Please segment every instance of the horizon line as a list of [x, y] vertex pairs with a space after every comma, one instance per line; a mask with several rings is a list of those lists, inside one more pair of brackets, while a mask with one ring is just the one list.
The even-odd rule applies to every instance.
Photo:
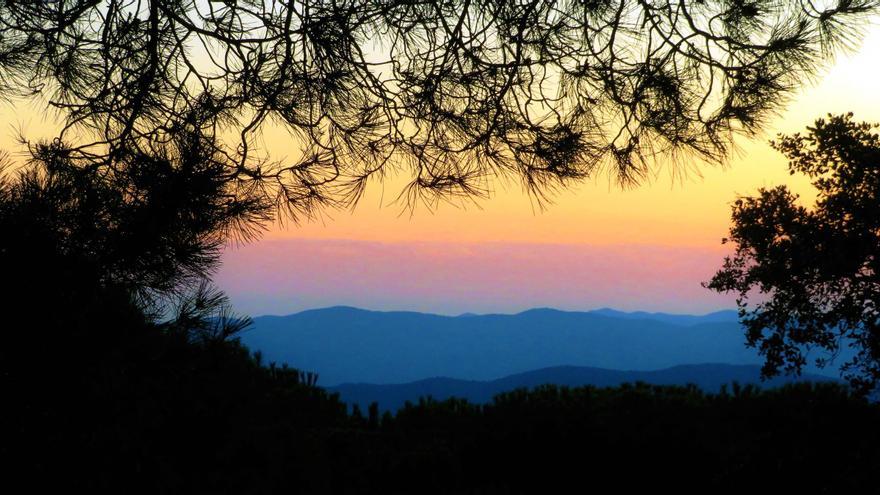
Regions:
[[633, 311], [622, 310], [606, 306], [592, 309], [565, 309], [543, 306], [538, 306], [510, 313], [494, 312], [479, 313], [468, 311], [453, 314], [449, 313], [431, 312], [402, 309], [372, 309], [344, 304], [333, 305], [311, 308], [284, 314], [273, 314], [269, 313], [251, 316], [249, 318], [275, 317], [280, 318], [292, 316], [308, 312], [336, 309], [344, 309], [375, 313], [405, 313], [438, 316], [451, 318], [487, 316], [515, 316], [534, 311], [550, 311], [564, 313], [580, 313], [584, 314], [608, 311], [628, 315], [642, 314], [647, 316], [658, 315], [680, 317], [693, 317], [697, 318], [709, 316], [721, 313], [737, 313], [737, 308], [723, 308], [699, 314], [656, 311], [632, 310]]

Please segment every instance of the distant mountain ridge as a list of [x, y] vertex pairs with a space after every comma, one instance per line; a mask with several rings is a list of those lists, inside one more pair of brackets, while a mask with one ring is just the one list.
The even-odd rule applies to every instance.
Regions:
[[317, 312], [335, 312], [355, 314], [364, 313], [371, 313], [397, 315], [401, 314], [434, 316], [442, 318], [463, 318], [493, 316], [517, 316], [532, 313], [541, 313], [590, 314], [616, 318], [654, 320], [680, 325], [687, 325], [711, 322], [732, 322], [738, 320], [737, 310], [721, 310], [700, 315], [657, 312], [634, 311], [628, 312], [606, 307], [584, 311], [564, 310], [546, 307], [538, 307], [525, 310], [515, 313], [483, 313], [467, 312], [456, 315], [442, 315], [415, 311], [397, 310], [370, 310], [343, 305], [312, 309], [286, 315], [262, 315], [257, 318], [283, 318]]
[[288, 316], [255, 317], [253, 327], [242, 334], [242, 341], [252, 349], [261, 351], [266, 360], [320, 373], [319, 384], [326, 386], [357, 382], [378, 384], [403, 383], [441, 376], [457, 379], [485, 381], [548, 367], [573, 366], [640, 371], [658, 370], [686, 364], [723, 363], [738, 365], [757, 365], [763, 361], [755, 350], [745, 347], [745, 337], [733, 311], [723, 311], [701, 316], [654, 313], [625, 313], [607, 309], [588, 312], [573, 312], [548, 309], [535, 309], [512, 315], [501, 314], [446, 316], [413, 312], [377, 312], [348, 307], [333, 307], [306, 311]]
[[701, 315], [674, 314], [664, 313], [653, 313], [640, 311], [632, 312], [626, 312], [615, 310], [608, 307], [586, 312], [588, 313], [619, 318], [647, 320], [661, 321], [679, 325], [691, 325], [703, 323], [732, 322], [738, 322], [738, 314], [736, 310], [723, 310]]
[[489, 403], [496, 394], [520, 388], [532, 388], [546, 384], [574, 387], [589, 385], [600, 387], [618, 386], [624, 383], [642, 382], [659, 385], [679, 385], [694, 384], [706, 392], [717, 393], [723, 385], [729, 385], [733, 383], [758, 385], [762, 388], [772, 388], [799, 381], [841, 381], [825, 376], [806, 374], [796, 378], [781, 376], [762, 382], [760, 378], [760, 367], [751, 365], [742, 366], [710, 363], [694, 365], [683, 365], [655, 371], [625, 371], [586, 367], [565, 366], [545, 368], [489, 381], [461, 380], [443, 377], [431, 378], [403, 384], [379, 384], [349, 383], [327, 388], [331, 391], [339, 393], [342, 400], [351, 405], [356, 404], [365, 412], [372, 402], [377, 402], [381, 411], [396, 411], [407, 401], [415, 403], [420, 397], [431, 397], [437, 400], [444, 400], [451, 397], [463, 398], [473, 403]]

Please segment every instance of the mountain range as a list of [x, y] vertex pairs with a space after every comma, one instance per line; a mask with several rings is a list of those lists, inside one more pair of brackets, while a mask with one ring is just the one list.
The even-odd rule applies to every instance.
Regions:
[[[499, 314], [446, 316], [412, 312], [377, 312], [348, 307], [332, 307], [283, 316], [263, 316], [254, 318], [254, 325], [241, 334], [242, 343], [262, 353], [264, 360], [319, 373], [319, 385], [327, 387], [353, 383], [382, 385], [407, 384], [425, 379], [501, 383], [523, 373], [546, 373], [545, 368], [578, 370], [593, 377], [589, 380], [578, 378], [578, 383], [600, 384], [633, 380], [635, 376], [628, 373], [662, 370], [667, 374], [683, 365], [701, 365], [708, 363], [749, 366], [752, 374], [762, 360], [755, 350], [745, 346], [745, 336], [734, 311], [723, 311], [700, 316], [642, 312], [628, 313], [607, 309], [585, 312], [535, 309], [512, 315]], [[625, 378], [596, 378], [604, 375], [595, 369], [622, 374]], [[833, 375], [835, 370], [810, 368], [805, 371]], [[479, 390], [496, 390], [495, 385], [475, 386]], [[559, 384], [564, 374], [555, 373], [553, 380]], [[458, 391], [469, 387], [458, 383]], [[645, 374], [644, 381], [654, 380]]]

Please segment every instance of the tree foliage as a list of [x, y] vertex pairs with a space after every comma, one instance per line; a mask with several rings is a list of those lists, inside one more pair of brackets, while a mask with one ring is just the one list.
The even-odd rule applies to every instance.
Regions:
[[[517, 178], [536, 195], [607, 168], [626, 184], [644, 177], [654, 154], [681, 151], [716, 160], [723, 157], [735, 132], [754, 132], [785, 98], [840, 47], [856, 40], [862, 20], [874, 7], [874, 0], [833, 0], [818, 3], [783, 0], [654, 1], [650, 0], [297, 0], [198, 1], [194, 0], [4, 0], [0, 2], [0, 91], [8, 95], [40, 95], [62, 114], [65, 126], [59, 137], [64, 152], [106, 168], [125, 168], [128, 156], [154, 153], [183, 129], [209, 136], [232, 189], [262, 196], [295, 217], [325, 205], [351, 204], [359, 198], [370, 178], [401, 172], [410, 182], [400, 196], [407, 202], [486, 194], [493, 176]], [[289, 158], [270, 157], [259, 149], [259, 135], [273, 124], [292, 133]]]
[[858, 123], [849, 114], [817, 120], [805, 133], [781, 137], [772, 145], [789, 159], [789, 172], [808, 175], [817, 192], [816, 203], [809, 209], [797, 204], [798, 197], [783, 186], [760, 190], [757, 196], [741, 198], [734, 203], [729, 241], [737, 248], [707, 285], [712, 290], [736, 292], [741, 319], [747, 330], [748, 344], [757, 347], [766, 358], [763, 374], [774, 375], [781, 371], [799, 372], [806, 363], [810, 349], [821, 351], [816, 360], [820, 367], [842, 352], [851, 356], [841, 367], [845, 377], [859, 389], [866, 392], [875, 388], [880, 380], [880, 188], [880, 137], [876, 132], [877, 124]]
[[9, 233], [0, 240], [0, 261], [8, 282], [3, 289], [11, 292], [3, 303], [22, 310], [29, 305], [21, 297], [58, 305], [56, 323], [75, 321], [71, 307], [92, 307], [105, 297], [136, 307], [151, 319], [167, 317], [174, 307], [188, 314], [184, 319], [203, 318], [208, 308], [219, 309], [221, 301], [208, 286], [209, 278], [219, 261], [220, 251], [232, 232], [248, 232], [268, 214], [269, 205], [261, 198], [230, 189], [223, 163], [215, 158], [216, 150], [199, 134], [188, 132], [178, 134], [149, 154], [135, 152], [114, 158], [114, 167], [101, 167], [56, 143], [34, 145], [31, 150], [33, 157], [25, 167], [15, 170], [7, 163], [0, 179], [0, 230]]
[[[227, 182], [218, 179], [216, 163], [190, 140], [168, 143], [162, 155], [128, 157], [126, 173], [114, 174], [111, 169], [86, 166], [49, 145], [34, 146], [34, 160], [25, 167], [0, 176], [0, 270], [4, 278], [0, 290], [3, 342], [0, 348], [0, 385], [5, 401], [0, 411], [0, 454], [7, 460], [9, 477], [39, 492], [73, 486], [89, 491], [178, 492], [256, 491], [248, 467], [251, 442], [271, 450], [277, 440], [271, 438], [263, 422], [281, 423], [297, 432], [284, 439], [297, 446], [315, 426], [334, 424], [345, 419], [345, 405], [315, 386], [315, 376], [284, 368], [267, 367], [233, 338], [249, 321], [231, 313], [225, 297], [208, 283], [228, 231], [262, 213], [263, 204], [226, 192]], [[285, 458], [293, 465], [309, 455], [305, 448]], [[282, 474], [266, 484], [293, 483]], [[224, 479], [224, 487], [217, 485], [210, 477]]]

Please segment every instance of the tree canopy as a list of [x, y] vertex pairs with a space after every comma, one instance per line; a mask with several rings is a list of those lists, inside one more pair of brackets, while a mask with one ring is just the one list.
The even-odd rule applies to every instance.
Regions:
[[880, 381], [880, 188], [880, 137], [876, 132], [878, 124], [858, 123], [848, 114], [818, 120], [806, 133], [780, 137], [772, 146], [788, 158], [790, 172], [808, 175], [817, 191], [817, 200], [811, 209], [801, 206], [796, 195], [783, 186], [759, 190], [758, 196], [739, 198], [733, 205], [730, 239], [736, 249], [706, 286], [717, 291], [737, 293], [740, 317], [747, 330], [748, 343], [765, 355], [764, 375], [774, 375], [781, 371], [798, 372], [813, 357], [821, 367], [838, 354], [849, 354], [841, 368], [845, 377], [861, 391], [870, 392]]
[[[183, 130], [205, 136], [215, 147], [214, 160], [224, 167], [228, 194], [257, 194], [294, 217], [313, 213], [321, 206], [353, 204], [369, 181], [395, 171], [410, 179], [401, 196], [409, 204], [441, 198], [481, 196], [491, 189], [492, 177], [518, 178], [535, 195], [606, 169], [628, 184], [647, 174], [653, 155], [687, 152], [715, 161], [724, 157], [734, 133], [754, 133], [790, 93], [842, 46], [857, 40], [861, 21], [874, 9], [874, 0], [833, 0], [818, 3], [784, 0], [649, 1], [645, 0], [297, 0], [198, 1], [194, 0], [2, 0], [0, 8], [0, 95], [41, 95], [65, 120], [59, 141], [66, 154], [97, 166], [123, 170], [130, 155], [155, 153]], [[258, 135], [272, 124], [291, 132], [289, 158], [273, 157], [258, 149]]]

